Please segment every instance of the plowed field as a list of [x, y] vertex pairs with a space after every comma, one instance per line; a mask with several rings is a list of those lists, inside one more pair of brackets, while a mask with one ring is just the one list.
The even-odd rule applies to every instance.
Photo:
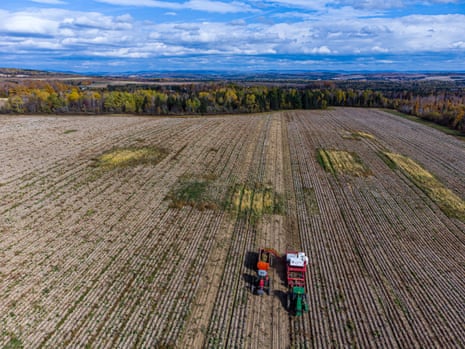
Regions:
[[[265, 114], [187, 118], [108, 117], [0, 117], [0, 347], [51, 348], [311, 348], [355, 347], [370, 348], [465, 347], [465, 143], [430, 128], [378, 110], [341, 108], [323, 111], [297, 111]], [[250, 292], [259, 247], [271, 247], [282, 253], [291, 248], [305, 251], [310, 259], [306, 281], [311, 309], [301, 317], [290, 316], [285, 308], [284, 265], [276, 262], [270, 273], [273, 281], [273, 294], [259, 297]]]

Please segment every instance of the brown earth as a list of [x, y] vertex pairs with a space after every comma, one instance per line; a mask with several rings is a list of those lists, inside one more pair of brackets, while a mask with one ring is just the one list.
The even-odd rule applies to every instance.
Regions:
[[[465, 143], [432, 129], [378, 110], [340, 108], [323, 111], [297, 111], [265, 114], [187, 118], [0, 116], [0, 347], [22, 344], [25, 348], [92, 347], [98, 348], [161, 347], [331, 348], [336, 347], [465, 347], [465, 276], [465, 223], [447, 216], [433, 200], [398, 169], [389, 167], [380, 154], [386, 151], [401, 154], [412, 159], [465, 201]], [[311, 258], [306, 280], [311, 311], [298, 318], [289, 315], [285, 308], [284, 264], [277, 261], [270, 272], [274, 287], [270, 296], [253, 296], [250, 291], [259, 246], [274, 248], [282, 253], [289, 249], [302, 249]], [[250, 188], [270, 187], [281, 201], [282, 209], [272, 213], [242, 212], [231, 204], [233, 188], [246, 185]], [[183, 177], [204, 180], [216, 208], [172, 207], [167, 198]], [[97, 167], [99, 157], [114, 149], [161, 148], [168, 154], [157, 163], [144, 163], [118, 168]], [[327, 172], [318, 162], [318, 149], [337, 150], [357, 155], [369, 170], [367, 177]]]

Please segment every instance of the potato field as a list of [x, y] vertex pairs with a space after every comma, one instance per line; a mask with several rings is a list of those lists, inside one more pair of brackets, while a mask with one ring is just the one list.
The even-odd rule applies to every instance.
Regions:
[[[377, 109], [337, 108], [320, 111], [294, 111], [263, 114], [175, 118], [124, 116], [0, 116], [0, 347], [10, 348], [400, 348], [465, 348], [465, 142], [435, 130]], [[251, 293], [259, 247], [270, 247], [283, 254], [288, 250], [303, 250], [310, 257], [306, 280], [310, 310], [301, 317], [291, 316], [286, 309], [285, 265], [278, 262], [269, 271], [274, 286], [270, 295], [257, 296]]]

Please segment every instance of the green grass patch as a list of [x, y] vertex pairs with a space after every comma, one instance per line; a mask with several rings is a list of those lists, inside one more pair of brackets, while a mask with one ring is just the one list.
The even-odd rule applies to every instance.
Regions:
[[105, 169], [110, 169], [132, 167], [139, 165], [157, 165], [167, 154], [166, 150], [155, 147], [130, 147], [128, 148], [117, 148], [103, 154], [96, 160], [94, 167]]
[[14, 335], [11, 335], [10, 338], [9, 342], [2, 348], [5, 349], [20, 349], [24, 348], [24, 346], [22, 342], [19, 338]]
[[197, 178], [189, 176], [183, 176], [175, 185], [173, 189], [169, 193], [165, 199], [170, 200], [169, 208], [179, 208], [190, 206], [200, 210], [211, 209], [216, 210], [221, 205], [215, 200], [213, 180], [208, 178]]
[[426, 170], [419, 164], [407, 157], [399, 154], [388, 152], [384, 152], [384, 156], [388, 159], [391, 164], [391, 168], [395, 167], [399, 169], [418, 187], [430, 197], [448, 217], [461, 219], [461, 220], [465, 221], [465, 201], [447, 188], [429, 172]]
[[313, 188], [308, 188], [304, 187], [303, 190], [303, 194], [305, 203], [307, 208], [307, 212], [311, 215], [316, 215], [320, 213], [316, 196], [315, 191]]
[[340, 150], [335, 150], [317, 149], [317, 159], [320, 164], [326, 171], [335, 175], [338, 174], [345, 174], [357, 177], [366, 177], [372, 175], [371, 170], [365, 165], [357, 154], [353, 152], [349, 152]]
[[395, 170], [399, 168], [398, 167], [394, 161], [389, 157], [387, 156], [385, 152], [381, 151], [380, 150], [377, 154], [386, 164], [391, 170]]
[[201, 210], [207, 209], [229, 211], [234, 213], [241, 217], [247, 217], [252, 219], [252, 223], [261, 217], [266, 214], [283, 214], [284, 210], [284, 201], [281, 195], [275, 192], [271, 187], [260, 184], [234, 184], [230, 186], [220, 182], [215, 175], [208, 173], [202, 176], [188, 175], [182, 176], [173, 187], [165, 199], [170, 201], [168, 207], [179, 209], [188, 206]]

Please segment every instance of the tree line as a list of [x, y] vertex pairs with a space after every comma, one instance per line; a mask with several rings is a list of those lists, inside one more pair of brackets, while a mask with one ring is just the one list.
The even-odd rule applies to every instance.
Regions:
[[104, 88], [93, 88], [85, 83], [73, 84], [56, 81], [31, 80], [18, 82], [0, 82], [0, 112], [19, 114], [75, 114], [79, 113], [98, 114], [126, 114], [157, 115], [251, 113], [295, 109], [324, 109], [332, 106], [388, 108], [429, 120], [465, 133], [465, 88], [436, 88], [432, 86], [390, 86], [385, 84], [366, 87], [361, 84], [339, 84], [332, 82], [317, 82], [306, 85], [285, 86], [251, 85], [235, 83], [209, 83], [177, 85], [139, 85], [111, 86]]

